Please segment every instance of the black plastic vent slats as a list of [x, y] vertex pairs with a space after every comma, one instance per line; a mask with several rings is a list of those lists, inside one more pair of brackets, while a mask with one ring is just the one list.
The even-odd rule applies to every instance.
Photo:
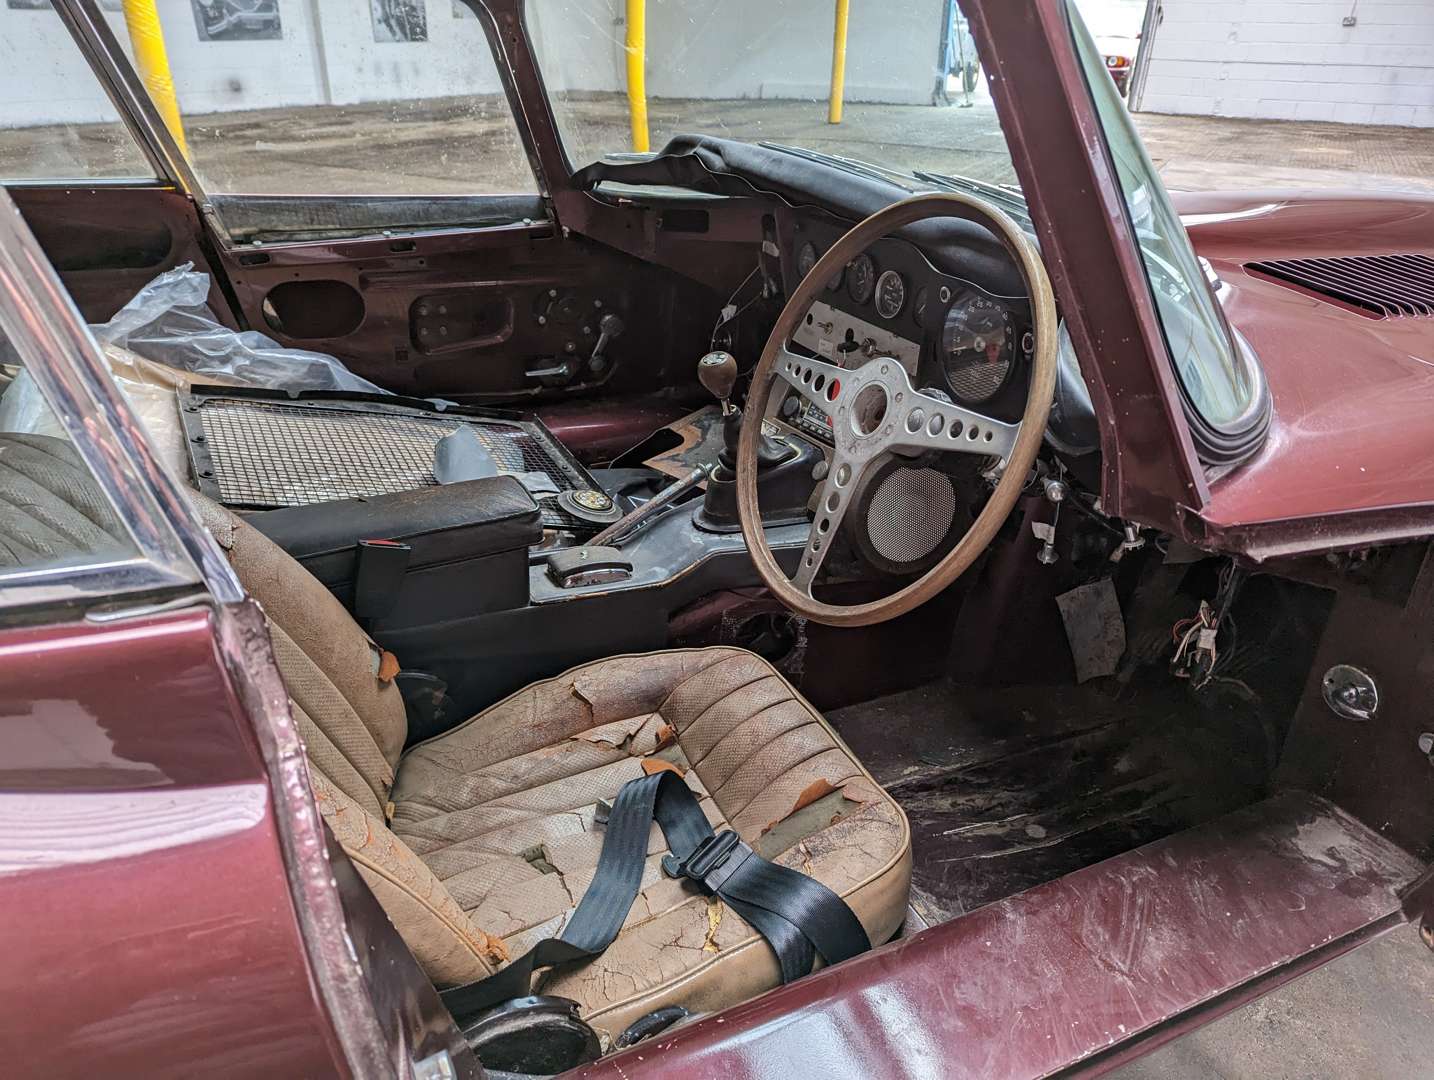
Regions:
[[1246, 269], [1343, 301], [1385, 318], [1434, 317], [1434, 258], [1421, 254], [1390, 254], [1386, 255], [1261, 261], [1246, 264]]

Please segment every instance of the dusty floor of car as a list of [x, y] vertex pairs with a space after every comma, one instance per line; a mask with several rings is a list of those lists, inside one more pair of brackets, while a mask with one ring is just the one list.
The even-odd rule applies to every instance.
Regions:
[[1110, 678], [1078, 686], [969, 687], [943, 681], [831, 712], [831, 722], [907, 813], [913, 832], [913, 906], [919, 920], [931, 925], [1263, 798], [1278, 751], [1279, 734], [1262, 710], [1233, 687], [1197, 695], [1153, 667], [1126, 684]]

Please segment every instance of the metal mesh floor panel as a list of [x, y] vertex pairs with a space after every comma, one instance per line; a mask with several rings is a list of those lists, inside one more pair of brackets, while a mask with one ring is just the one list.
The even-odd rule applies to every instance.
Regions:
[[[199, 400], [197, 413], [214, 476], [204, 478], [217, 487], [218, 500], [226, 505], [253, 508], [287, 507], [411, 490], [439, 483], [432, 472], [437, 442], [463, 425], [471, 428], [503, 474], [541, 473], [561, 491], [585, 485], [578, 469], [560, 460], [536, 429], [517, 422], [365, 410], [306, 403], [286, 403], [215, 397]], [[546, 527], [581, 527], [555, 503], [556, 495], [537, 495]]]

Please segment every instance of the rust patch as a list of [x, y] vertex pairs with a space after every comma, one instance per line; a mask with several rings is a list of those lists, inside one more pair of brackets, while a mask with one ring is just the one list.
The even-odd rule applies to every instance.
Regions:
[[496, 967], [506, 964], [511, 958], [505, 943], [500, 939], [486, 933], [480, 929], [475, 929], [471, 943], [481, 956]]
[[651, 775], [664, 771], [670, 771], [675, 773], [680, 777], [685, 777], [686, 770], [672, 762], [662, 759], [649, 757], [642, 759], [641, 764], [644, 774]]
[[838, 790], [836, 786], [826, 779], [818, 779], [806, 787], [798, 796], [790, 812], [794, 813], [823, 797]]
[[391, 682], [401, 670], [400, 662], [392, 652], [384, 650], [381, 654], [377, 675], [379, 681], [386, 684]]
[[811, 804], [840, 789], [824, 778], [820, 778], [810, 784], [800, 792], [792, 807], [787, 813], [765, 825], [759, 835], [764, 835], [772, 830], [777, 824]]

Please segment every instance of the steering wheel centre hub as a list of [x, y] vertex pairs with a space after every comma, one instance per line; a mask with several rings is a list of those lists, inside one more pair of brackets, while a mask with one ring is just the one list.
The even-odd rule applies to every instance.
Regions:
[[855, 394], [850, 414], [851, 425], [859, 436], [869, 435], [877, 431], [885, 421], [890, 403], [890, 396], [885, 385], [880, 382], [871, 382], [864, 386]]

